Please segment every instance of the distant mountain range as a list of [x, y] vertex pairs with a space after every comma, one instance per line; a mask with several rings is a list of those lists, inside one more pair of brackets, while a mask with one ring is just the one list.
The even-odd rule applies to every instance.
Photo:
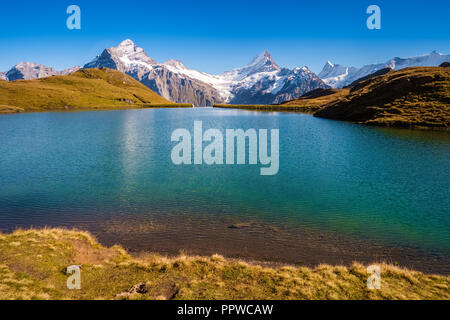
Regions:
[[23, 79], [28, 80], [43, 78], [55, 75], [67, 75], [79, 70], [82, 67], [78, 66], [59, 71], [58, 71], [50, 67], [31, 62], [22, 62], [13, 67], [9, 71], [0, 73], [0, 79], [11, 81]]
[[[192, 103], [198, 106], [207, 106], [219, 103], [246, 104], [271, 104], [280, 103], [297, 98], [308, 92], [316, 89], [341, 88], [359, 79], [385, 68], [399, 69], [411, 66], [437, 66], [446, 61], [450, 61], [450, 55], [443, 55], [435, 51], [428, 55], [405, 59], [395, 58], [385, 63], [369, 65], [360, 68], [337, 65], [328, 62], [318, 76], [306, 67], [298, 67], [292, 70], [278, 66], [274, 61], [270, 54], [266, 51], [255, 57], [247, 66], [229, 71], [219, 75], [213, 75], [187, 68], [181, 61], [171, 60], [161, 63], [156, 62], [131, 40], [125, 40], [116, 47], [106, 49], [98, 56], [82, 68], [86, 69], [106, 67], [124, 72], [145, 85], [166, 99], [178, 103]], [[79, 66], [60, 71], [36, 63], [22, 62], [15, 66], [9, 71], [0, 73], [0, 79], [12, 81], [20, 79], [34, 79], [57, 75], [66, 75], [78, 70]]]
[[360, 68], [344, 66], [338, 64], [334, 64], [328, 60], [323, 69], [319, 74], [319, 77], [328, 85], [334, 88], [342, 88], [358, 80], [383, 69], [390, 68], [394, 70], [398, 70], [409, 67], [427, 66], [431, 67], [438, 66], [443, 63], [450, 61], [450, 55], [444, 55], [436, 51], [434, 51], [429, 54], [410, 58], [402, 58], [396, 57], [384, 63], [366, 65]]

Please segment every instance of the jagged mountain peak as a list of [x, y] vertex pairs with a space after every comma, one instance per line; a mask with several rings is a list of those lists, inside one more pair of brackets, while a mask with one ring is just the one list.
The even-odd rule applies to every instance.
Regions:
[[130, 60], [139, 60], [144, 61], [150, 64], [155, 64], [156, 62], [151, 58], [146, 53], [143, 48], [137, 46], [132, 40], [128, 39], [127, 39], [123, 41], [116, 47], [110, 48], [111, 52], [112, 52], [120, 57], [124, 57], [129, 59]]
[[123, 41], [115, 48], [110, 48], [115, 50], [119, 55], [124, 56], [130, 56], [138, 54], [142, 55], [147, 57], [147, 55], [143, 48], [137, 46], [132, 40], [128, 39], [127, 39]]
[[318, 76], [323, 79], [326, 78], [335, 77], [340, 75], [345, 74], [348, 72], [348, 68], [339, 64], [334, 64], [330, 61], [327, 61], [322, 70], [319, 74]]
[[137, 46], [132, 40], [126, 39], [120, 43], [117, 47], [113, 47], [106, 49], [98, 56], [93, 60], [85, 65], [84, 68], [98, 68], [105, 67], [118, 70], [129, 74], [134, 73], [138, 74], [141, 76], [153, 68], [153, 66], [157, 64], [156, 61], [149, 57], [143, 48]]
[[134, 41], [130, 39], [127, 39], [123, 41], [117, 46], [120, 47], [135, 47], [135, 45]]
[[242, 81], [247, 78], [252, 77], [258, 74], [260, 75], [264, 73], [272, 73], [279, 72], [281, 69], [274, 61], [272, 57], [267, 50], [266, 50], [261, 53], [252, 59], [252, 61], [247, 65], [245, 67], [234, 69], [223, 74], [220, 76], [229, 81]]
[[266, 50], [264, 50], [264, 51], [257, 55], [253, 58], [249, 65], [252, 65], [261, 62], [266, 62], [268, 61], [273, 62], [273, 59], [269, 52]]
[[275, 62], [273, 58], [270, 53], [266, 50], [263, 51], [263, 52], [253, 58], [251, 62], [247, 66], [247, 68], [263, 68], [261, 67], [272, 68], [277, 70], [281, 69], [280, 68]]

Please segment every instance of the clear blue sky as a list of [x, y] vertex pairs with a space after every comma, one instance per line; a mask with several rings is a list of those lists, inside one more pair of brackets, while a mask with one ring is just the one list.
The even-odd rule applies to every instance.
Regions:
[[[161, 62], [172, 58], [181, 60], [189, 67], [211, 73], [218, 73], [245, 65], [257, 54], [267, 48], [279, 65], [291, 68], [306, 65], [316, 72], [320, 71], [327, 60], [337, 63], [358, 66], [369, 63], [382, 62], [396, 56], [406, 57], [428, 53], [434, 50], [450, 54], [450, 0], [409, 1], [403, 0], [362, 0], [356, 1], [294, 0], [199, 0], [179, 1], [175, 0], [141, 1], [136, 0], [106, 1], [65, 0], [45, 1], [15, 0], [1, 1], [0, 36], [0, 70], [4, 71], [21, 61], [33, 61], [60, 69], [88, 62], [106, 47], [114, 46], [126, 38], [131, 38], [152, 57]], [[72, 4], [80, 5], [82, 12], [82, 28], [79, 32], [66, 29], [66, 8]], [[380, 5], [382, 12], [382, 30], [369, 31], [366, 26], [366, 8], [372, 4]]]

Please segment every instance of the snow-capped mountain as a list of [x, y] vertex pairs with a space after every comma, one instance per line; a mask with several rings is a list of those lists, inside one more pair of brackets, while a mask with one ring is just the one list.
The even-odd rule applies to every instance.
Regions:
[[29, 80], [47, 77], [55, 75], [66, 75], [76, 71], [82, 67], [74, 67], [60, 71], [54, 69], [43, 65], [32, 62], [21, 62], [13, 67], [7, 72], [0, 73], [0, 79], [11, 81], [18, 80]]
[[242, 68], [238, 68], [224, 73], [220, 76], [223, 78], [230, 81], [238, 82], [246, 80], [253, 80], [269, 75], [275, 74], [282, 69], [276, 64], [271, 56], [268, 51], [264, 51], [264, 52], [255, 57], [248, 65]]
[[401, 58], [397, 57], [384, 63], [367, 65], [360, 68], [343, 66], [338, 64], [332, 64], [329, 60], [325, 65], [319, 76], [326, 84], [334, 88], [341, 88], [348, 85], [357, 80], [368, 75], [385, 68], [389, 68], [397, 70], [409, 67], [426, 66], [438, 66], [444, 62], [450, 61], [450, 55], [445, 55], [433, 50], [430, 54], [409, 58]]
[[195, 76], [201, 78], [201, 73], [188, 69], [179, 61], [171, 60], [165, 63], [159, 64], [147, 55], [143, 49], [135, 45], [132, 40], [127, 39], [121, 43], [116, 47], [106, 49], [92, 61], [84, 66], [84, 68], [98, 68], [105, 67], [121, 71], [131, 76], [165, 98], [178, 103], [192, 103], [196, 105], [211, 105], [222, 101], [219, 94], [216, 89], [207, 83], [197, 79]]
[[84, 68], [96, 68], [105, 67], [118, 70], [122, 72], [132, 74], [140, 80], [144, 74], [152, 70], [157, 63], [152, 58], [148, 57], [145, 51], [141, 48], [136, 46], [132, 40], [125, 40], [116, 47], [106, 49], [92, 61], [85, 65]]
[[293, 70], [279, 67], [274, 61], [269, 53], [266, 51], [256, 57], [245, 67], [226, 72], [219, 77], [223, 79], [229, 83], [230, 98], [226, 102], [237, 104], [268, 104], [279, 103], [299, 97], [305, 93], [318, 88], [329, 88], [315, 74], [305, 67], [302, 68], [298, 67]]
[[255, 57], [247, 66], [229, 71], [219, 75], [213, 75], [187, 68], [180, 60], [170, 60], [163, 63], [159, 63], [147, 56], [144, 50], [138, 47], [130, 40], [125, 40], [115, 48], [106, 49], [90, 63], [86, 64], [84, 68], [106, 67], [116, 69], [126, 73], [138, 80], [162, 96], [174, 102], [187, 103], [193, 103], [197, 105], [210, 105], [223, 102], [252, 104], [281, 102], [298, 97], [310, 90], [327, 87], [317, 76], [305, 67], [292, 70], [280, 68], [267, 51]]

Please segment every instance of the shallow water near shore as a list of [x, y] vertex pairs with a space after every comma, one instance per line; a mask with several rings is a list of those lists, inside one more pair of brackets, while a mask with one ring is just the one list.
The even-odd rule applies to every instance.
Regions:
[[[188, 253], [209, 255], [213, 253], [253, 260], [267, 260], [306, 265], [381, 261], [387, 261], [429, 272], [450, 273], [450, 134], [443, 132], [417, 131], [375, 128], [315, 118], [310, 115], [206, 108], [202, 109], [160, 109], [65, 113], [45, 113], [0, 116], [0, 231], [9, 232], [17, 228], [52, 226], [77, 227], [91, 231], [105, 244], [120, 244], [133, 251], [147, 250], [176, 255], [181, 250]], [[178, 128], [186, 128], [192, 132], [195, 119], [202, 121], [204, 129], [280, 129], [280, 170], [277, 176], [260, 176], [260, 165], [190, 166], [175, 166], [171, 160], [171, 133]]]

